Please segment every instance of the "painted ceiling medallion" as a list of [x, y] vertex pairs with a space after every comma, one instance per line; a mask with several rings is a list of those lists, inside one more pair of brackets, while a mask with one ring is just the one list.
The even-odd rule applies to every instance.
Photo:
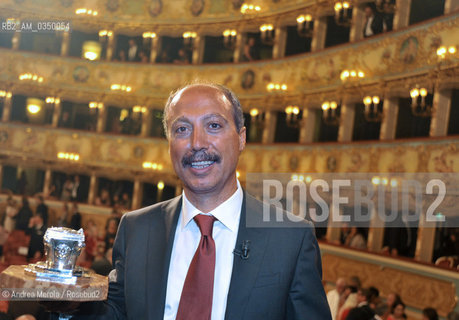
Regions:
[[107, 0], [106, 4], [106, 8], [108, 11], [113, 12], [117, 11], [119, 8], [119, 0]]
[[195, 16], [199, 16], [202, 12], [204, 8], [205, 2], [204, 0], [192, 0], [191, 9], [190, 7], [192, 15]]
[[158, 16], [162, 11], [162, 0], [151, 0], [148, 7], [150, 15], [154, 17]]

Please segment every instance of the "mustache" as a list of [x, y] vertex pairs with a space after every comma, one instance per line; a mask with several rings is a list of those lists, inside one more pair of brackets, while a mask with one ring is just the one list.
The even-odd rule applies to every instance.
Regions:
[[210, 153], [206, 151], [202, 150], [198, 150], [200, 151], [192, 151], [191, 153], [184, 155], [181, 162], [182, 162], [183, 167], [190, 166], [193, 162], [204, 161], [212, 161], [218, 163], [220, 163], [221, 159], [220, 155], [219, 155], [215, 153]]

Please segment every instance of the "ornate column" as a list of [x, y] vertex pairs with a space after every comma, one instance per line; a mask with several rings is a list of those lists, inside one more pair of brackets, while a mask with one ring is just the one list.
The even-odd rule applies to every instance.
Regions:
[[427, 222], [425, 219], [425, 214], [426, 213], [422, 214], [419, 222], [417, 238], [415, 253], [415, 260], [426, 262], [430, 263], [432, 260], [435, 242], [436, 224], [435, 222]]
[[274, 142], [275, 132], [276, 127], [277, 115], [275, 111], [267, 111], [265, 114], [265, 121], [262, 136], [262, 142], [263, 144], [272, 143]]
[[381, 252], [383, 247], [384, 239], [384, 233], [385, 223], [380, 217], [376, 211], [376, 208], [374, 208], [371, 214], [371, 218], [368, 235], [367, 247], [369, 251], [376, 252]]
[[393, 22], [393, 30], [397, 30], [405, 27], [408, 26], [409, 22], [411, 3], [412, 0], [397, 0], [396, 3], [396, 8], [394, 17]]
[[275, 42], [273, 46], [273, 52], [272, 54], [273, 58], [282, 58], [285, 56], [285, 52], [287, 40], [287, 28], [285, 27], [279, 27], [275, 29]]
[[398, 105], [398, 98], [386, 98], [383, 103], [383, 118], [381, 123], [380, 132], [380, 140], [390, 140], [395, 139], [397, 122], [399, 106]]
[[140, 208], [142, 204], [143, 192], [143, 184], [137, 177], [134, 181], [133, 193], [132, 198], [132, 209], [136, 209]]
[[450, 114], [452, 95], [452, 89], [446, 90], [435, 90], [433, 98], [433, 112], [431, 120], [430, 132], [430, 136], [433, 137], [446, 136], [448, 131], [448, 127]]
[[45, 171], [44, 181], [43, 188], [43, 194], [45, 195], [49, 195], [50, 191], [50, 189], [52, 181], [52, 173], [51, 169], [47, 168]]
[[243, 55], [244, 46], [247, 39], [247, 35], [244, 33], [238, 33], [236, 37], [236, 47], [233, 53], [233, 61], [236, 62], [240, 62]]
[[201, 64], [203, 60], [204, 54], [204, 47], [205, 41], [204, 36], [200, 35], [199, 35], [194, 39], [194, 43], [192, 55], [192, 64]]
[[453, 12], [459, 10], [459, 0], [445, 0], [444, 11], [444, 13], [445, 15]]
[[346, 103], [343, 103], [341, 107], [341, 111], [339, 128], [338, 135], [338, 142], [347, 142], [352, 141], [355, 113], [355, 105]]
[[13, 36], [11, 42], [12, 40], [12, 50], [18, 50], [19, 48], [21, 37], [21, 33], [19, 32], [14, 32]]
[[314, 28], [313, 35], [311, 43], [311, 52], [314, 52], [322, 49], [325, 47], [325, 43], [327, 27], [327, 17], [325, 16], [326, 17], [321, 17], [314, 20]]
[[97, 120], [96, 132], [101, 133], [105, 131], [106, 123], [106, 108], [104, 105], [102, 108], [98, 109]]
[[359, 40], [363, 38], [363, 29], [365, 25], [365, 16], [364, 11], [360, 6], [356, 5], [354, 5], [352, 9], [352, 24], [350, 30], [350, 42], [354, 42]]
[[151, 42], [150, 53], [150, 63], [155, 63], [159, 52], [160, 46], [160, 40], [159, 36], [154, 37], [156, 38], [152, 38]]
[[300, 124], [301, 125], [299, 135], [299, 143], [309, 143], [313, 142], [314, 138], [314, 134], [317, 116], [317, 114], [316, 110], [312, 109], [305, 108], [304, 110], [303, 108], [303, 118]]
[[151, 131], [152, 115], [151, 110], [147, 108], [146, 112], [142, 113], [141, 117], [142, 121], [141, 126], [141, 131], [140, 136], [143, 137], [147, 137], [149, 136]]
[[70, 39], [70, 32], [66, 31], [61, 33], [62, 38], [61, 49], [61, 56], [67, 56], [69, 51]]
[[61, 112], [61, 102], [60, 97], [54, 104], [52, 119], [52, 125], [50, 125], [54, 128], [57, 128], [58, 126], [60, 116]]
[[114, 51], [115, 53], [116, 40], [115, 33], [113, 33], [112, 36], [108, 36], [107, 39], [106, 55], [105, 60], [107, 61], [111, 61], [113, 57]]
[[94, 174], [96, 173], [92, 173], [90, 177], [90, 182], [88, 196], [88, 204], [94, 204], [97, 196], [98, 180], [96, 175]]
[[3, 99], [3, 106], [2, 121], [4, 122], [8, 122], [10, 119], [12, 104], [12, 93], [10, 92], [8, 92], [6, 96]]

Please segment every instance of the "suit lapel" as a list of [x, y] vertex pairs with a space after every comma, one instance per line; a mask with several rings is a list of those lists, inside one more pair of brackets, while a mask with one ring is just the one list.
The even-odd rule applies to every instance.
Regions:
[[165, 301], [168, 275], [171, 255], [176, 228], [181, 211], [182, 197], [178, 197], [164, 205], [160, 212], [152, 213], [160, 215], [159, 219], [151, 220], [148, 237], [148, 243], [147, 274], [147, 279], [146, 283], [147, 291], [147, 309], [149, 314], [148, 319], [162, 319], [164, 316]]
[[241, 245], [244, 240], [250, 240], [249, 258], [245, 260], [241, 259], [239, 256], [235, 255], [233, 265], [231, 281], [227, 301], [227, 306], [225, 315], [225, 319], [242, 319], [249, 300], [250, 294], [256, 280], [268, 241], [267, 233], [258, 228], [247, 228], [246, 225], [247, 218], [252, 219], [253, 215], [259, 214], [261, 212], [256, 200], [244, 193], [244, 200], [242, 205], [240, 221], [236, 245], [236, 249], [240, 249]]

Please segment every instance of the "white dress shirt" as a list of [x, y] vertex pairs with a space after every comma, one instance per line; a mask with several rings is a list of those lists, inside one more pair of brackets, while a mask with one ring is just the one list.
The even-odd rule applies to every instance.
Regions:
[[[234, 255], [233, 250], [235, 249], [243, 198], [242, 190], [238, 180], [238, 187], [234, 194], [223, 203], [209, 213], [205, 213], [213, 216], [218, 220], [214, 222], [212, 236], [215, 242], [216, 248], [216, 259], [214, 279], [213, 299], [211, 320], [223, 320], [225, 315], [227, 299], [232, 273]], [[193, 219], [197, 215], [202, 213], [190, 203], [183, 191], [182, 196], [182, 208], [176, 230], [172, 251], [168, 276], [164, 316], [164, 320], [175, 320], [183, 287], [189, 266], [196, 251], [201, 238], [201, 234], [199, 228]]]
[[365, 36], [371, 36], [373, 35], [373, 31], [371, 27], [372, 23], [374, 19], [374, 16], [372, 16], [368, 18], [367, 21], [365, 28]]
[[340, 296], [337, 290], [336, 289], [332, 289], [326, 294], [332, 317], [332, 320], [333, 320], [337, 319], [338, 313]]

